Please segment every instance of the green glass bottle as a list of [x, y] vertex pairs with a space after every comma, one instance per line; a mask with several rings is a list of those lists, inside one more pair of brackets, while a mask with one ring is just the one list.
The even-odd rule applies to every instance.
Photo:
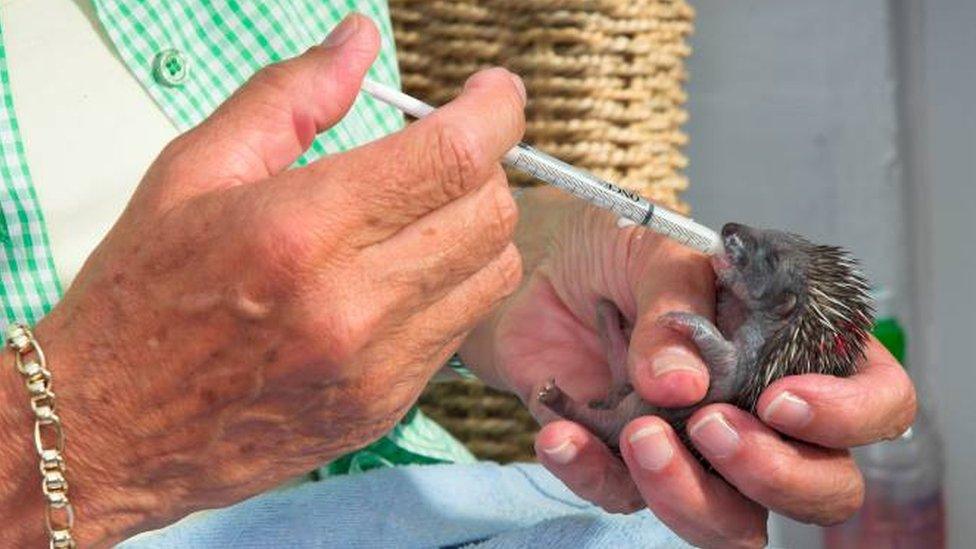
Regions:
[[[906, 336], [905, 332], [895, 316], [887, 311], [882, 311], [883, 305], [879, 305], [878, 315], [872, 332], [877, 339], [884, 345], [901, 364], [905, 365], [906, 341]], [[881, 298], [877, 298], [875, 302], [880, 302]], [[887, 316], [880, 316], [883, 314]]]

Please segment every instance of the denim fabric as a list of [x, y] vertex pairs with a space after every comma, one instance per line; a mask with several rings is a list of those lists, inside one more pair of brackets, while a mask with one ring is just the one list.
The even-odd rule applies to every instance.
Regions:
[[142, 534], [120, 545], [124, 548], [168, 548], [227, 547], [250, 548], [289, 547], [357, 547], [374, 548], [461, 547], [510, 548], [523, 547], [688, 547], [646, 510], [628, 515], [612, 515], [575, 496], [541, 466], [525, 464], [501, 466], [489, 462], [470, 465], [436, 465], [399, 467], [311, 482], [261, 495], [227, 508], [195, 514], [162, 530]]

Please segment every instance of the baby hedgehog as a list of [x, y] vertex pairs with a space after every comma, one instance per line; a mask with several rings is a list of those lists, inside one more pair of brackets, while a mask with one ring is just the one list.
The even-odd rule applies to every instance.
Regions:
[[703, 401], [686, 408], [659, 408], [642, 401], [626, 378], [626, 360], [630, 328], [619, 310], [609, 301], [598, 304], [598, 328], [606, 344], [612, 380], [607, 398], [586, 404], [579, 402], [560, 390], [556, 380], [551, 380], [538, 390], [538, 400], [556, 414], [584, 425], [615, 450], [621, 430], [632, 418], [652, 414], [664, 418], [684, 437], [686, 420], [702, 405], [724, 401], [753, 412], [761, 392], [775, 380], [790, 375], [813, 373], [847, 376], [855, 373], [857, 360], [863, 356], [867, 334], [873, 322], [868, 286], [854, 259], [841, 248], [814, 244], [799, 236], [774, 230], [762, 230], [731, 222], [721, 229], [725, 251], [711, 258], [717, 280], [716, 324], [701, 316], [686, 312], [670, 312], [660, 320], [668, 327], [688, 337], [697, 347], [710, 372], [710, 386]]

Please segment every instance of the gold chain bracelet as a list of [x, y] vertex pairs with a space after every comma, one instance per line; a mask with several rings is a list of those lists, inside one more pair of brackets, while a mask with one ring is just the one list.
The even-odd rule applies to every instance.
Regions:
[[[40, 460], [40, 470], [42, 477], [42, 490], [47, 503], [45, 510], [45, 524], [52, 549], [75, 548], [76, 544], [71, 534], [74, 523], [74, 513], [68, 498], [68, 484], [65, 477], [66, 465], [64, 458], [65, 437], [61, 421], [55, 410], [55, 393], [51, 390], [52, 374], [47, 368], [44, 354], [30, 329], [22, 324], [15, 323], [8, 326], [5, 339], [8, 347], [14, 351], [16, 369], [24, 377], [30, 400], [31, 407], [35, 415], [34, 432], [35, 447]], [[51, 446], [45, 446], [46, 441]]]

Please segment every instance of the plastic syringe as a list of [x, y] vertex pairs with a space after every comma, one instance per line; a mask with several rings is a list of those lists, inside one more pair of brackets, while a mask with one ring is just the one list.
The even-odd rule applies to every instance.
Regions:
[[[719, 253], [723, 248], [720, 236], [713, 230], [673, 211], [652, 203], [634, 192], [620, 187], [538, 150], [524, 143], [520, 143], [505, 154], [503, 158], [504, 163], [599, 207], [609, 210], [619, 217], [648, 228], [709, 255]], [[415, 118], [422, 118], [434, 111], [433, 107], [396, 89], [367, 79], [363, 83], [362, 89], [372, 97], [390, 105]]]

